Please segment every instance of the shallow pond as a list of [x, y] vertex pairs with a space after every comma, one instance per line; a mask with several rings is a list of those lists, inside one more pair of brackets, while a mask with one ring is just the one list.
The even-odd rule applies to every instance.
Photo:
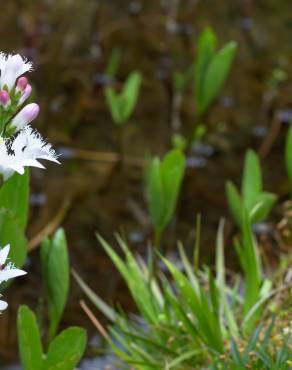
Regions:
[[[181, 1], [181, 7], [176, 17], [175, 8], [171, 9], [157, 1], [42, 0], [10, 1], [0, 15], [1, 50], [21, 52], [34, 60], [36, 67], [32, 77], [42, 109], [41, 117], [37, 122], [39, 130], [53, 142], [61, 154], [62, 165], [58, 167], [49, 166], [47, 172], [33, 171], [31, 183], [31, 210], [28, 234], [31, 248], [37, 246], [39, 232], [45, 228], [53, 229], [61, 223], [66, 229], [72, 265], [95, 291], [108, 301], [119, 300], [125, 309], [131, 309], [132, 303], [116, 271], [96, 241], [95, 232], [99, 232], [110, 241], [114, 241], [113, 232], [120, 231], [126, 235], [132, 247], [143, 254], [151, 234], [143, 192], [143, 164], [146, 153], [163, 154], [169, 148], [172, 134], [172, 104], [174, 96], [171, 82], [173, 71], [187, 67], [192, 62], [198, 34], [204, 26], [211, 25], [217, 33], [221, 45], [232, 39], [238, 42], [239, 48], [231, 75], [220, 97], [205, 118], [207, 133], [202, 142], [189, 153], [188, 169], [175, 219], [166, 232], [163, 244], [165, 250], [175, 255], [176, 240], [180, 238], [190, 251], [194, 241], [195, 214], [203, 214], [202, 257], [204, 261], [212, 261], [216, 231], [220, 217], [228, 217], [224, 188], [225, 181], [230, 178], [238, 183], [244, 152], [248, 146], [261, 149], [266, 186], [269, 191], [275, 190], [285, 199], [287, 187], [282, 157], [284, 135], [291, 113], [292, 46], [291, 42], [292, 22], [291, 3], [287, 0], [273, 1], [231, 0]], [[117, 84], [133, 69], [139, 69], [144, 75], [143, 87], [137, 110], [123, 133], [124, 151], [128, 159], [123, 167], [117, 163], [118, 136], [104, 101], [103, 86], [108, 81], [104, 73], [111, 51], [116, 46], [120, 46], [123, 55], [118, 75]], [[15, 323], [16, 309], [20, 303], [26, 303], [35, 309], [42, 310], [42, 291], [39, 254], [36, 247], [27, 261], [28, 277], [14, 283], [7, 293], [11, 308], [0, 319], [0, 363], [12, 362], [17, 357]], [[79, 306], [79, 301], [83, 296], [76, 284], [72, 281], [70, 297], [61, 326], [80, 325], [87, 327], [91, 336], [96, 334]], [[197, 122], [194, 113], [194, 99], [190, 88], [184, 96], [180, 112], [182, 133], [188, 133]], [[288, 79], [276, 85], [274, 76], [277, 71], [285, 72]], [[234, 265], [232, 248], [228, 247], [229, 264]], [[275, 222], [281, 217], [276, 211], [273, 217]]]

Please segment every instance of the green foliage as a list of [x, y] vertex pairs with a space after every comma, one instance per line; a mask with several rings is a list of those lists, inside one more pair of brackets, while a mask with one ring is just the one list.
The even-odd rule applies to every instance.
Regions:
[[243, 214], [246, 213], [251, 224], [263, 221], [266, 219], [277, 199], [277, 195], [262, 191], [262, 177], [259, 160], [257, 155], [253, 150], [248, 150], [246, 154], [241, 188], [242, 194], [240, 195], [233, 183], [227, 181], [226, 187], [226, 191], [229, 207], [233, 217], [239, 227], [242, 228], [243, 218]]
[[18, 221], [20, 227], [25, 230], [27, 224], [28, 214], [29, 183], [29, 172], [30, 171], [26, 170], [24, 175], [14, 174], [11, 179], [4, 183], [0, 189], [0, 207], [7, 209], [13, 214], [14, 214]]
[[[242, 236], [242, 240], [240, 241], [236, 240], [235, 244], [240, 263], [245, 275], [244, 297], [243, 314], [244, 317], [248, 317], [248, 319], [244, 321], [244, 329], [250, 332], [254, 327], [256, 321], [261, 311], [261, 305], [251, 316], [249, 311], [253, 310], [254, 305], [258, 303], [262, 297], [261, 292], [261, 287], [264, 280], [259, 257], [257, 244], [252, 232], [249, 220], [246, 212], [243, 213]], [[265, 292], [266, 295], [269, 292]]]
[[205, 112], [216, 97], [227, 78], [234, 58], [237, 46], [235, 42], [230, 42], [217, 52], [215, 52], [216, 44], [216, 36], [211, 28], [206, 28], [202, 33], [199, 39], [198, 44], [195, 74], [195, 92], [197, 109], [199, 114], [201, 114]]
[[0, 245], [3, 246], [7, 244], [11, 245], [10, 259], [19, 267], [21, 267], [25, 260], [27, 252], [27, 244], [25, 234], [28, 216], [29, 186], [29, 173], [27, 170], [24, 175], [14, 174], [11, 179], [10, 179], [1, 186], [0, 191]]
[[134, 256], [125, 242], [118, 235], [117, 239], [124, 255], [124, 259], [102, 238], [98, 236], [100, 243], [122, 276], [126, 283], [137, 308], [138, 314], [137, 318], [129, 318], [121, 311], [115, 311], [89, 288], [83, 280], [75, 273], [75, 278], [88, 297], [96, 306], [113, 324], [108, 328], [111, 335], [110, 344], [118, 357], [138, 370], [162, 369], [170, 368], [183, 370], [194, 369], [194, 364], [202, 369], [208, 357], [216, 363], [218, 356], [224, 354], [230, 340], [245, 340], [247, 335], [255, 330], [257, 320], [267, 299], [271, 297], [267, 290], [262, 289], [263, 282], [256, 248], [247, 218], [245, 220], [245, 226], [242, 240], [239, 244], [241, 262], [245, 273], [243, 283], [245, 287], [245, 293], [243, 298], [236, 280], [233, 284], [226, 283], [224, 255], [223, 221], [219, 226], [216, 245], [216, 278], [208, 267], [199, 272], [190, 262], [182, 246], [179, 245], [179, 261], [178, 266], [171, 260], [161, 257], [164, 264], [167, 268], [168, 272], [162, 272], [157, 276], [153, 276], [151, 270], [139, 256]]
[[46, 364], [46, 369], [51, 370], [70, 370], [75, 369], [75, 367], [81, 359], [86, 347], [86, 334], [85, 330], [77, 327], [71, 327], [63, 331], [53, 340], [48, 349]]
[[44, 282], [46, 288], [50, 321], [49, 338], [51, 339], [55, 336], [67, 299], [69, 287], [69, 264], [67, 246], [65, 235], [63, 230], [59, 228], [51, 240], [49, 238], [45, 238], [42, 244], [41, 253], [42, 266]]
[[[282, 330], [277, 328], [275, 324], [275, 319], [273, 319], [268, 327], [265, 330], [261, 324], [252, 334], [245, 343], [237, 343], [234, 339], [231, 342], [230, 354], [214, 361], [209, 370], [243, 370], [247, 369], [262, 370], [287, 370], [291, 368], [292, 360], [292, 355], [291, 348], [292, 342], [290, 334], [285, 334]], [[279, 340], [273, 336], [273, 329], [278, 330], [277, 336], [281, 341], [281, 345], [279, 345]]]
[[35, 315], [27, 306], [21, 306], [18, 311], [17, 323], [18, 339], [19, 349], [21, 361], [24, 370], [44, 370], [43, 352], [40, 335]]
[[72, 327], [61, 332], [50, 344], [48, 350], [47, 355], [44, 354], [41, 342], [39, 330], [34, 313], [26, 306], [21, 306], [18, 311], [17, 325], [19, 350], [22, 365], [24, 370], [74, 370], [81, 358], [84, 352], [86, 344], [86, 334], [85, 330], [77, 327]]
[[290, 187], [290, 191], [292, 195], [292, 126], [290, 126], [288, 131], [286, 139], [285, 152], [285, 163], [289, 181]]
[[161, 233], [170, 221], [173, 215], [185, 171], [185, 157], [181, 151], [177, 149], [168, 152], [162, 161], [156, 157], [151, 160], [146, 169], [146, 192], [148, 203], [151, 220], [154, 227], [157, 232]]
[[3, 246], [10, 243], [11, 247], [9, 258], [14, 262], [16, 266], [20, 267], [24, 264], [27, 253], [27, 242], [24, 234], [24, 230], [21, 227], [16, 216], [7, 209], [1, 207], [0, 212], [0, 245]]
[[118, 93], [111, 87], [106, 87], [105, 92], [106, 100], [111, 113], [113, 119], [116, 124], [120, 126], [124, 124], [128, 121], [136, 106], [138, 99], [142, 78], [140, 72], [132, 72], [127, 79], [120, 93]]

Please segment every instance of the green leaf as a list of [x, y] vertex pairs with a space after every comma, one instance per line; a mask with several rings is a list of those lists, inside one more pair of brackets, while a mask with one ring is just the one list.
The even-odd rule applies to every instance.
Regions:
[[47, 293], [50, 322], [49, 335], [50, 339], [52, 339], [56, 333], [67, 299], [69, 287], [69, 264], [67, 246], [65, 235], [63, 229], [58, 229], [51, 241], [47, 238], [42, 242], [41, 253], [42, 267], [45, 285]]
[[21, 227], [16, 216], [6, 209], [2, 208], [0, 211], [0, 246], [2, 247], [9, 243], [11, 247], [9, 257], [12, 262], [18, 267], [22, 267], [26, 259], [27, 251], [27, 242], [24, 234], [23, 227]]
[[216, 280], [220, 297], [219, 296], [220, 308], [220, 320], [223, 324], [225, 317], [231, 336], [236, 337], [238, 333], [238, 329], [236, 321], [235, 316], [226, 295], [227, 291], [225, 275], [225, 268], [224, 245], [224, 221], [220, 220], [217, 234], [216, 243], [216, 271], [217, 273]]
[[161, 172], [164, 191], [164, 198], [165, 202], [164, 209], [164, 219], [163, 228], [169, 223], [173, 215], [182, 182], [184, 175], [186, 162], [185, 157], [181, 151], [174, 149], [167, 154], [164, 159], [161, 166]]
[[18, 311], [17, 321], [18, 343], [20, 355], [22, 366], [24, 370], [40, 370], [44, 369], [43, 354], [42, 346], [38, 327], [34, 313], [26, 306], [21, 306]]
[[249, 218], [250, 218], [252, 224], [260, 222], [266, 219], [272, 208], [276, 202], [277, 201], [277, 197], [276, 195], [271, 193], [264, 192], [260, 194], [259, 194], [257, 198], [258, 199], [256, 204], [255, 205], [251, 210], [249, 214]]
[[245, 289], [244, 310], [245, 315], [250, 309], [260, 298], [260, 286], [263, 279], [259, 255], [258, 248], [256, 241], [252, 233], [250, 222], [246, 211], [243, 213], [242, 236], [242, 246], [241, 253], [242, 251], [241, 260], [245, 263], [242, 265], [245, 275]]
[[85, 350], [86, 344], [86, 330], [76, 327], [71, 327], [61, 332], [51, 343], [48, 350], [46, 364], [46, 370], [73, 370], [77, 365], [81, 359]]
[[153, 224], [156, 230], [160, 232], [165, 228], [172, 218], [175, 208], [185, 169], [185, 157], [181, 151], [177, 149], [174, 149], [166, 154], [165, 158], [161, 162], [158, 158], [154, 158], [146, 170], [146, 189], [150, 215]]
[[241, 227], [242, 223], [242, 210], [244, 206], [242, 200], [238, 191], [232, 182], [228, 181], [226, 184], [226, 194], [228, 202], [229, 208], [234, 219], [239, 227]]
[[10, 210], [10, 212], [14, 214], [18, 221], [19, 225], [23, 230], [26, 228], [28, 215], [29, 191], [29, 172], [30, 171], [26, 170], [24, 175], [14, 174], [0, 189], [0, 208], [5, 208]]
[[218, 94], [226, 79], [229, 73], [235, 54], [237, 46], [235, 42], [230, 42], [225, 46], [216, 54], [208, 65], [203, 84], [202, 91], [202, 99], [201, 103], [198, 107], [199, 114], [205, 112], [206, 110]]
[[119, 125], [123, 123], [122, 115], [121, 114], [120, 110], [119, 97], [112, 87], [107, 87], [105, 90], [105, 94], [107, 103], [109, 107], [112, 117], [115, 123]]
[[206, 76], [206, 72], [209, 65], [214, 55], [216, 44], [216, 36], [213, 30], [207, 26], [201, 34], [198, 42], [197, 55], [195, 67], [195, 93], [198, 109], [200, 111], [202, 111], [203, 99], [203, 91], [204, 83]]
[[136, 106], [138, 99], [141, 84], [142, 80], [141, 74], [138, 72], [132, 72], [126, 81], [124, 85], [123, 90], [121, 95], [122, 107], [122, 114], [123, 120], [124, 122], [128, 120], [130, 116], [133, 112]]
[[289, 181], [290, 185], [290, 190], [292, 194], [292, 126], [290, 126], [287, 134], [285, 148], [285, 163]]
[[117, 125], [121, 125], [125, 123], [129, 118], [133, 112], [137, 103], [138, 98], [142, 79], [140, 72], [132, 72], [129, 76], [124, 85], [121, 93], [116, 93], [113, 88], [109, 87], [106, 88], [105, 91], [106, 100], [110, 110], [112, 117], [114, 121]]
[[260, 165], [258, 157], [256, 153], [252, 150], [248, 150], [245, 157], [244, 169], [243, 173], [242, 184], [242, 196], [246, 207], [248, 211], [251, 211], [258, 199], [258, 197], [262, 190], [262, 178]]

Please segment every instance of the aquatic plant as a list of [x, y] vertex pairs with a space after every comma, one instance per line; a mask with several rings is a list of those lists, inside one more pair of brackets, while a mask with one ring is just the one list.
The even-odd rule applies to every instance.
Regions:
[[114, 121], [118, 126], [124, 125], [128, 120], [133, 112], [136, 106], [138, 99], [142, 78], [140, 73], [135, 71], [130, 74], [124, 84], [122, 88], [120, 93], [118, 93], [111, 87], [105, 87], [105, 94], [107, 103]]
[[216, 35], [210, 27], [206, 27], [202, 32], [199, 39], [197, 49], [197, 54], [195, 64], [195, 92], [196, 108], [199, 115], [201, 115], [206, 112], [210, 105], [217, 96], [221, 88], [225, 82], [230, 70], [235, 54], [237, 46], [234, 40], [228, 43], [217, 52], [215, 52], [217, 40]]
[[[129, 316], [120, 308], [114, 309], [90, 289], [77, 272], [73, 271], [75, 279], [91, 301], [111, 322], [106, 331], [99, 322], [97, 327], [117, 356], [125, 362], [140, 370], [157, 369], [192, 369], [196, 368], [225, 369], [243, 369], [251, 366], [256, 369], [270, 369], [281, 368], [286, 369], [292, 359], [290, 335], [284, 335], [280, 347], [276, 348], [281, 329], [277, 327], [273, 333], [274, 323], [269, 327], [264, 324], [275, 310], [281, 310], [281, 302], [271, 310], [267, 304], [278, 292], [289, 291], [290, 285], [278, 287], [273, 279], [264, 272], [258, 244], [252, 230], [252, 222], [265, 219], [277, 198], [274, 194], [263, 192], [260, 165], [256, 154], [252, 151], [248, 151], [245, 158], [242, 189], [242, 198], [237, 194], [235, 207], [233, 193], [226, 189], [231, 209], [235, 208], [240, 234], [233, 240], [243, 274], [232, 273], [232, 279], [227, 275], [224, 253], [224, 224], [222, 220], [219, 226], [216, 244], [216, 276], [208, 266], [198, 269], [197, 251], [194, 252], [194, 263], [190, 261], [181, 243], [178, 244], [179, 258], [175, 261], [160, 254], [161, 269], [154, 274], [151, 260], [147, 263], [142, 257], [133, 253], [126, 242], [117, 234], [117, 240], [123, 254], [123, 258], [98, 234], [98, 240], [122, 276], [136, 305], [137, 313]], [[167, 177], [169, 189], [176, 195], [168, 202], [172, 212], [164, 212], [164, 202], [167, 198], [162, 189], [163, 162], [156, 162], [152, 175], [155, 180], [150, 188], [153, 205], [158, 207], [158, 214], [155, 206], [150, 212], [153, 223], [157, 230], [162, 230], [173, 211], [183, 173], [184, 163], [183, 155], [180, 153], [179, 175], [170, 171]], [[177, 149], [167, 155], [179, 155]], [[257, 211], [257, 217], [252, 217], [256, 211], [251, 212], [255, 206]], [[264, 203], [266, 198], [271, 198], [273, 202]], [[196, 231], [197, 238], [200, 237], [200, 229]], [[196, 249], [201, 241], [197, 239]], [[232, 191], [235, 187], [230, 183]]]
[[[236, 343], [254, 343], [247, 338], [256, 330], [259, 313], [263, 314], [264, 303], [273, 295], [267, 289], [263, 289], [263, 275], [255, 276], [253, 266], [244, 265], [248, 272], [241, 281], [245, 291], [242, 297], [239, 283], [241, 279], [239, 275], [234, 277], [233, 283], [227, 281], [224, 257], [224, 251], [223, 222], [221, 222], [218, 231], [216, 247], [216, 276], [214, 276], [210, 268], [206, 267], [197, 272], [185, 253], [184, 248], [179, 243], [179, 257], [178, 264], [165, 257], [161, 257], [162, 262], [168, 271], [161, 271], [155, 278], [152, 274], [151, 269], [140, 256], [135, 256], [130, 250], [127, 244], [117, 235], [117, 241], [123, 252], [123, 260], [102, 237], [98, 236], [99, 241], [127, 284], [138, 311], [136, 315], [127, 316], [121, 309], [113, 309], [90, 289], [77, 273], [73, 272], [75, 278], [92, 303], [110, 320], [106, 339], [118, 357], [138, 369], [188, 369], [201, 368], [208, 363], [213, 363], [216, 369], [220, 369], [219, 363], [223, 362], [223, 358], [234, 361], [225, 354], [235, 350]], [[243, 244], [254, 242], [248, 233], [249, 240], [243, 239]], [[251, 282], [255, 285], [252, 291]], [[102, 335], [106, 332], [103, 328]], [[170, 272], [172, 279], [168, 277]]]
[[85, 349], [86, 343], [86, 334], [85, 330], [77, 327], [72, 327], [64, 330], [50, 343], [46, 354], [43, 353], [43, 347], [41, 341], [41, 336], [34, 313], [26, 306], [21, 306], [18, 312], [17, 323], [19, 347], [21, 362], [24, 370], [47, 370], [52, 369], [74, 370], [81, 358]]
[[[22, 106], [29, 97], [32, 89], [28, 82], [27, 78], [22, 75], [32, 69], [32, 64], [19, 55], [6, 55], [1, 52], [0, 57], [0, 174], [1, 181], [0, 192], [0, 241], [1, 245], [9, 244], [0, 250], [0, 281], [1, 287], [7, 287], [6, 281], [27, 273], [18, 268], [24, 264], [27, 252], [27, 244], [25, 234], [28, 216], [29, 178], [28, 167], [45, 168], [39, 160], [44, 160], [59, 163], [57, 154], [38, 132], [31, 127], [30, 123], [38, 116], [39, 108], [38, 104], [32, 103]], [[19, 347], [22, 365], [25, 370], [57, 369], [73, 370], [83, 354], [86, 343], [86, 332], [80, 328], [68, 328], [56, 336], [59, 322], [64, 309], [67, 298], [69, 285], [69, 274], [67, 246], [63, 232], [59, 229], [52, 240], [45, 239], [42, 246], [42, 262], [43, 274], [46, 287], [50, 325], [47, 337], [48, 347], [47, 355], [44, 355], [40, 338], [40, 332], [33, 312], [26, 306], [19, 307], [17, 324]], [[5, 310], [8, 306], [6, 302], [0, 300], [0, 311]], [[8, 253], [11, 260], [7, 263]]]
[[[51, 145], [46, 143], [39, 133], [31, 128], [30, 124], [37, 116], [39, 112], [39, 107], [35, 102], [22, 106], [29, 96], [32, 90], [27, 78], [21, 75], [32, 70], [32, 64], [19, 55], [7, 55], [0, 52], [0, 151], [0, 177], [1, 181], [0, 194], [0, 241], [1, 245], [11, 244], [10, 257], [10, 263], [2, 271], [10, 271], [11, 277], [22, 270], [12, 268], [14, 262], [18, 267], [23, 265], [27, 251], [25, 232], [27, 222], [29, 187], [29, 176], [26, 167], [32, 167], [45, 168], [39, 161], [42, 159], [58, 163], [57, 156]], [[1, 265], [4, 265], [9, 250], [6, 246], [2, 251], [3, 259]], [[7, 307], [3, 303], [2, 308]]]
[[[51, 370], [55, 369], [74, 370], [83, 355], [86, 345], [86, 331], [79, 327], [69, 327], [57, 335], [58, 325], [64, 310], [68, 295], [69, 283], [69, 264], [67, 246], [64, 231], [60, 229], [54, 235], [51, 239], [45, 238], [42, 245], [41, 252], [42, 270], [49, 316], [49, 328], [45, 336], [42, 334], [45, 328], [44, 325], [40, 326], [37, 322], [35, 315], [27, 306], [20, 306], [17, 319], [18, 342], [21, 362], [24, 370]], [[44, 353], [41, 337], [46, 341], [47, 349], [47, 353]]]
[[247, 213], [248, 220], [252, 224], [260, 222], [266, 219], [277, 199], [277, 195], [263, 191], [261, 168], [257, 154], [252, 150], [248, 150], [245, 157], [241, 188], [242, 194], [241, 196], [235, 186], [232, 182], [228, 181], [226, 185], [226, 191], [229, 207], [233, 217], [238, 226], [241, 228], [243, 224], [243, 220], [242, 220], [244, 213]]
[[184, 154], [179, 149], [175, 149], [168, 152], [162, 160], [157, 157], [152, 158], [146, 167], [145, 175], [146, 195], [148, 203], [150, 218], [154, 228], [155, 236], [154, 245], [159, 251], [161, 235], [173, 216], [184, 175], [186, 162]]

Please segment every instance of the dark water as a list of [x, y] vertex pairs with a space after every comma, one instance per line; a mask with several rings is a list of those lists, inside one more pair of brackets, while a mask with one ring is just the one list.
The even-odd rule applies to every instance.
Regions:
[[[164, 248], [175, 253], [176, 240], [180, 238], [189, 249], [193, 245], [195, 215], [201, 212], [203, 219], [202, 254], [204, 261], [213, 261], [215, 235], [220, 217], [228, 215], [223, 185], [228, 178], [238, 183], [244, 152], [247, 147], [262, 148], [266, 190], [279, 192], [283, 200], [288, 192], [282, 157], [287, 111], [291, 109], [292, 47], [291, 39], [292, 27], [291, 1], [286, 0], [274, 1], [270, 0], [260, 1], [182, 0], [177, 17], [174, 10], [162, 5], [171, 1], [160, 1], [29, 0], [6, 2], [0, 16], [1, 50], [21, 52], [34, 61], [35, 69], [31, 77], [42, 112], [35, 125], [63, 154], [61, 167], [50, 166], [46, 172], [33, 171], [31, 185], [32, 193], [30, 222], [28, 233], [30, 241], [48, 224], [53, 224], [63, 210], [64, 216], [62, 222], [67, 234], [72, 265], [97, 293], [107, 300], [118, 300], [127, 310], [132, 307], [127, 292], [114, 268], [97, 243], [95, 236], [96, 230], [113, 242], [113, 232], [123, 230], [134, 249], [143, 253], [151, 234], [143, 192], [143, 173], [141, 164], [146, 153], [164, 154], [170, 147], [172, 102], [174, 95], [170, 80], [174, 71], [188, 67], [193, 59], [198, 34], [204, 26], [210, 25], [216, 30], [220, 46], [232, 39], [238, 42], [239, 48], [231, 75], [220, 97], [206, 118], [207, 133], [201, 145], [195, 148], [189, 157], [189, 165], [175, 219], [166, 232], [164, 239]], [[124, 149], [129, 161], [122, 168], [111, 161], [104, 161], [104, 153], [118, 152], [117, 133], [106, 106], [103, 94], [104, 73], [111, 51], [114, 46], [121, 47], [123, 55], [117, 78], [117, 86], [133, 68], [142, 71], [144, 82], [138, 106], [124, 133]], [[42, 292], [38, 249], [31, 253], [26, 268], [29, 272], [27, 277], [18, 281], [5, 293], [11, 308], [0, 319], [0, 358], [3, 363], [13, 361], [17, 355], [16, 349], [15, 316], [19, 303], [27, 303], [35, 310], [41, 306], [39, 298]], [[83, 296], [73, 280], [69, 300], [61, 326], [82, 325], [88, 327], [90, 337], [95, 333], [79, 306], [79, 301]], [[190, 88], [185, 94], [180, 113], [183, 133], [187, 133], [195, 123], [193, 94]], [[273, 145], [263, 147], [271, 128], [279, 111], [282, 112], [279, 132]], [[273, 75], [279, 71], [287, 74], [286, 80], [279, 84], [273, 83]], [[229, 264], [233, 264], [233, 255], [231, 243], [228, 247]], [[281, 217], [276, 210], [273, 216], [275, 222]]]

